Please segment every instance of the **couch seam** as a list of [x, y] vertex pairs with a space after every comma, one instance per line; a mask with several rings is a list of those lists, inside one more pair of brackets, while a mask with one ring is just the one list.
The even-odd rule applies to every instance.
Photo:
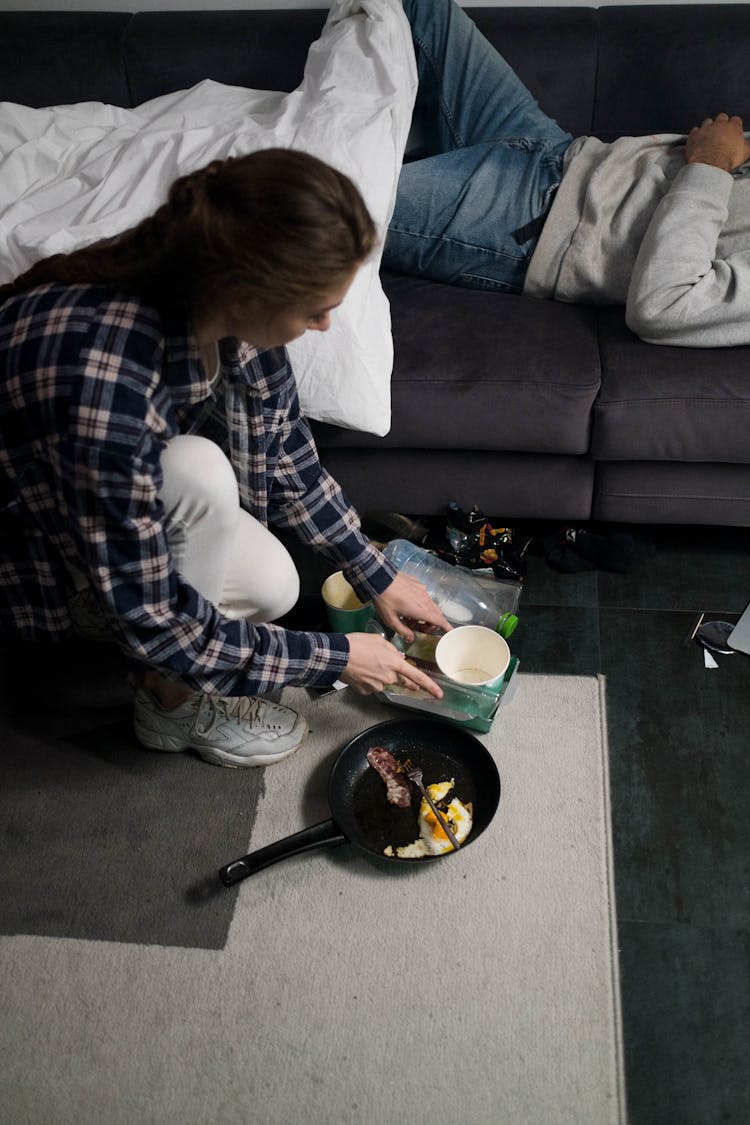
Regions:
[[120, 45], [121, 60], [129, 98], [130, 108], [135, 108], [134, 105], [133, 91], [130, 73], [127, 60], [126, 45], [126, 40], [136, 14], [131, 12], [128, 22], [124, 25], [121, 36]]
[[595, 11], [596, 33], [596, 44], [594, 74], [589, 134], [593, 135], [599, 91], [599, 80], [601, 57], [602, 21], [602, 15], [598, 7]]
[[[600, 387], [600, 379], [586, 384], [571, 382], [556, 382], [528, 379], [517, 380], [505, 379], [483, 379], [480, 383], [476, 383], [472, 386], [500, 386], [577, 388], [583, 390], [588, 390]], [[422, 379], [410, 378], [407, 383], [412, 384], [428, 385], [455, 390], [457, 384], [448, 380], [445, 381], [427, 378]], [[401, 385], [406, 385], [406, 380], [402, 383], [395, 378], [392, 382], [392, 389], [396, 389]]]
[[[680, 493], [669, 494], [668, 501], [681, 500], [735, 502], [750, 503], [750, 497], [739, 495], [698, 494]], [[613, 491], [606, 488], [596, 488], [596, 495], [600, 497], [604, 496], [612, 498], [625, 499], [638, 499], [655, 500], [663, 502], [665, 498], [662, 494], [656, 493]]]
[[750, 407], [750, 399], [715, 399], [707, 396], [703, 397], [690, 396], [688, 397], [654, 398], [641, 398], [610, 400], [598, 400], [596, 404], [597, 408], [622, 407], [637, 405], [674, 405], [682, 403], [707, 404], [714, 406], [735, 409], [739, 406], [745, 408]]

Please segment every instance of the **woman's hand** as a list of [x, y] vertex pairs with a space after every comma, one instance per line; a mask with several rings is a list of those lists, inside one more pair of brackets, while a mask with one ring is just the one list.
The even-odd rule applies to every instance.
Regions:
[[401, 618], [406, 618], [416, 621], [422, 621], [448, 632], [452, 627], [440, 609], [429, 595], [425, 586], [412, 576], [399, 572], [383, 593], [373, 598], [374, 605], [383, 624], [400, 634], [409, 642], [414, 639], [414, 633]]
[[421, 688], [437, 699], [442, 698], [442, 691], [425, 673], [409, 663], [395, 647], [380, 634], [354, 633], [348, 635], [349, 647], [349, 660], [340, 678], [345, 683], [350, 685], [359, 693], [365, 695], [384, 690], [389, 685], [398, 683], [410, 688]]

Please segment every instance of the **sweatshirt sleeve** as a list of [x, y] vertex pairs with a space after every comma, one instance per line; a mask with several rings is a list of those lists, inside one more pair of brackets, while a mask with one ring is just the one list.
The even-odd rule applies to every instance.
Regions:
[[654, 213], [638, 252], [628, 292], [626, 318], [628, 325], [639, 337], [651, 343], [697, 347], [733, 346], [750, 343], [750, 246], [721, 258], [717, 256], [718, 241], [728, 217], [730, 197], [734, 181], [730, 174], [718, 168], [696, 163], [682, 168]]

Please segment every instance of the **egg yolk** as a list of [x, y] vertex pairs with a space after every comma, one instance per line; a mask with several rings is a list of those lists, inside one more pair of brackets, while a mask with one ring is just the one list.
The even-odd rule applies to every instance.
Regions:
[[425, 814], [424, 819], [430, 827], [431, 836], [440, 839], [448, 840], [449, 837], [433, 812], [430, 810]]

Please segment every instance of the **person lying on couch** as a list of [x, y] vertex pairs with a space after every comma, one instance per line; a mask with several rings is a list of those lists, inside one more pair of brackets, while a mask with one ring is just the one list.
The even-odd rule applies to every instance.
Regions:
[[298, 749], [308, 727], [301, 715], [266, 698], [285, 683], [329, 685], [338, 678], [367, 694], [397, 680], [440, 697], [440, 689], [380, 635], [297, 632], [270, 625], [297, 601], [300, 583], [291, 557], [267, 525], [288, 528], [335, 561], [364, 599], [372, 598], [383, 622], [412, 640], [403, 616], [451, 628], [420, 582], [394, 570], [361, 531], [359, 519], [337, 484], [320, 465], [307, 422], [300, 414], [295, 382], [284, 345], [309, 330], [326, 331], [357, 270], [376, 244], [376, 229], [358, 190], [348, 178], [313, 156], [278, 148], [220, 161], [176, 180], [159, 210], [128, 231], [79, 250], [42, 259], [0, 292], [0, 630], [33, 641], [70, 633], [76, 610], [91, 602], [135, 668], [135, 734], [146, 747], [173, 752], [191, 748], [215, 765], [270, 765]]
[[750, 344], [750, 147], [739, 117], [721, 113], [692, 128], [686, 136], [625, 137], [609, 144], [592, 137], [574, 138], [541, 110], [529, 91], [454, 0], [402, 0], [413, 36], [419, 81], [412, 135], [419, 142], [418, 157], [403, 164], [383, 262], [392, 270], [472, 288], [516, 292], [568, 302], [625, 305], [627, 324], [648, 342], [706, 347]]

